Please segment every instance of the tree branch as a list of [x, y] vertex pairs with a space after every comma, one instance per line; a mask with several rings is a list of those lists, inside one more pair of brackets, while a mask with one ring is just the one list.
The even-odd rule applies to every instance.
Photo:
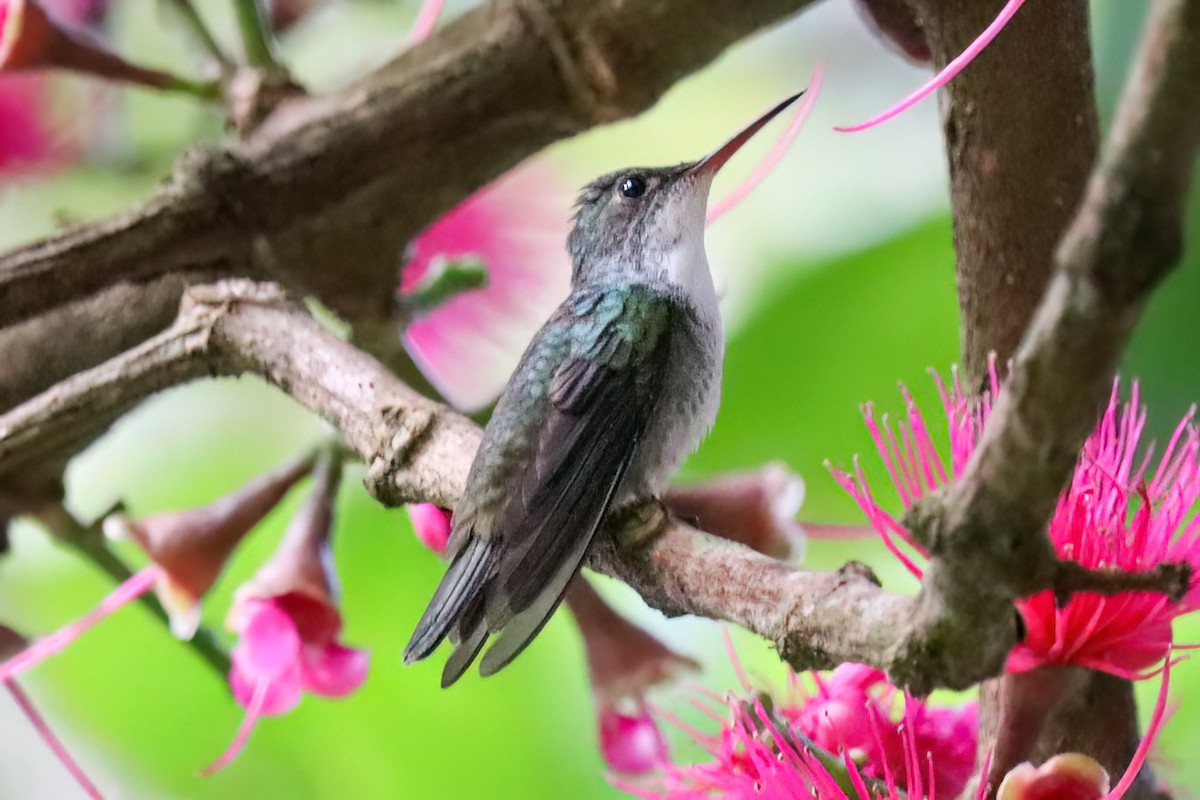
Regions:
[[181, 159], [174, 180], [147, 203], [118, 217], [84, 226], [0, 257], [0, 328], [124, 281], [142, 281], [185, 268], [254, 277], [253, 265], [270, 270], [283, 283], [317, 295], [328, 307], [350, 319], [389, 316], [406, 243], [440, 214], [520, 160], [555, 141], [644, 110], [682, 77], [709, 62], [732, 43], [810, 4], [814, 0], [758, 0], [736, 4], [678, 0], [634, 5], [616, 0], [496, 1], [466, 14], [381, 69], [329, 97], [295, 97], [282, 102], [243, 143], [225, 149], [209, 146]]
[[[375, 359], [334, 336], [277, 287], [237, 280], [190, 290], [175, 324], [149, 341], [34, 398], [0, 418], [0, 477], [46, 457], [46, 448], [63, 447], [62, 432], [101, 423], [164, 387], [208, 375], [258, 375], [337, 426], [350, 448], [368, 464], [366, 488], [389, 506], [417, 500], [455, 507], [482, 432], [472, 421], [410, 389]], [[609, 533], [589, 557], [591, 567], [631, 584], [650, 604], [670, 615], [693, 614], [731, 621], [773, 641], [784, 659], [798, 669], [827, 668], [851, 659], [893, 669], [905, 642], [904, 621], [913, 615], [914, 598], [883, 592], [869, 570], [854, 562], [835, 573], [807, 572], [691, 527], [652, 503], [621, 510], [610, 520]], [[1137, 576], [1069, 569], [1056, 563], [1065, 581], [1057, 590], [1124, 591], [1131, 584], [1179, 597], [1188, 585], [1179, 568]], [[921, 680], [931, 684], [942, 680], [932, 664]]]

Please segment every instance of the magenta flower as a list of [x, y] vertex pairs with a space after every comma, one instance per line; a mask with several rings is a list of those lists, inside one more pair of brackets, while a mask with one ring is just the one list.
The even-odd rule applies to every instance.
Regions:
[[[58, 166], [75, 156], [75, 148], [64, 134], [62, 117], [55, 114], [52, 92], [54, 82], [41, 75], [11, 75], [14, 62], [30, 58], [24, 52], [32, 49], [28, 29], [24, 48], [17, 48], [20, 29], [24, 28], [24, 4], [13, 0], [0, 0], [0, 121], [0, 175], [10, 175]], [[95, 2], [91, 0], [58, 0], [46, 4], [50, 10], [65, 19], [75, 22], [82, 22]]]
[[652, 688], [673, 682], [679, 675], [699, 668], [696, 662], [673, 651], [651, 634], [622, 616], [606, 603], [586, 579], [580, 575], [568, 587], [565, 599], [584, 639], [589, 674], [597, 716], [600, 751], [610, 769], [616, 774], [633, 775], [649, 772], [669, 757], [668, 744], [646, 702], [646, 695]]
[[[824, 679], [811, 673], [817, 691], [804, 691], [793, 674], [789, 696], [778, 702], [752, 690], [735, 659], [745, 694], [726, 698], [715, 710], [700, 702], [697, 707], [722, 725], [717, 736], [697, 730], [664, 711], [658, 714], [691, 735], [709, 754], [712, 760], [690, 766], [662, 762], [656, 785], [649, 787], [618, 781], [617, 786], [628, 793], [649, 800], [792, 800], [811, 797], [823, 800], [954, 800], [975, 780], [974, 799], [988, 797], [989, 754], [975, 770], [978, 731], [977, 706], [972, 702], [956, 708], [936, 708], [905, 694], [901, 711], [896, 710], [900, 692], [883, 678], [882, 673], [864, 665], [844, 664]], [[1088, 758], [1076, 754], [1054, 757], [1039, 769], [1022, 763], [1006, 776], [998, 797], [1002, 800], [1119, 800], [1134, 782], [1166, 717], [1171, 661], [1162, 670], [1162, 681], [1150, 725], [1119, 782], [1110, 792], [1105, 771]], [[1081, 795], [1054, 793], [1054, 789], [1082, 789]]]
[[1110, 792], [1109, 776], [1101, 765], [1089, 757], [1076, 753], [1068, 753], [1055, 756], [1037, 768], [1028, 762], [1018, 765], [1007, 774], [998, 791], [997, 800], [1100, 800]]
[[[820, 747], [833, 753], [852, 752], [859, 759], [864, 777], [883, 780], [889, 772], [897, 776], [904, 775], [910, 746], [920, 753], [935, 754], [927, 771], [931, 782], [949, 797], [958, 797], [973, 773], [978, 725], [976, 704], [970, 703], [958, 709], [934, 708], [909, 697], [905, 705], [904, 730], [908, 743], [892, 718], [899, 692], [889, 683], [882, 671], [860, 664], [847, 663], [840, 666], [826, 678], [813, 674], [816, 692], [803, 698], [802, 702], [781, 708], [779, 712], [801, 733]], [[897, 777], [897, 786], [907, 788], [907, 780]]]
[[[898, 716], [895, 710], [899, 693], [877, 670], [861, 665], [845, 664], [824, 680], [813, 674], [816, 692], [805, 692], [793, 675], [792, 692], [783, 702], [769, 702], [746, 687], [747, 696], [732, 696], [722, 703], [722, 712], [705, 710], [723, 723], [719, 736], [708, 735], [670, 718], [694, 737], [712, 756], [712, 761], [686, 766], [663, 763], [659, 786], [652, 790], [626, 785], [620, 787], [633, 794], [657, 800], [697, 800], [720, 797], [735, 800], [765, 800], [806, 797], [834, 800], [893, 798], [924, 798], [945, 800], [958, 797], [973, 774], [977, 729], [977, 710], [973, 703], [957, 708], [936, 709], [908, 696]], [[855, 794], [847, 794], [847, 782]]]
[[441, 280], [449, 270], [484, 276], [484, 287], [454, 293], [431, 310], [419, 311], [406, 330], [404, 344], [424, 374], [450, 402], [461, 409], [476, 410], [495, 400], [516, 363], [527, 341], [567, 290], [571, 267], [564, 245], [567, 236], [566, 193], [555, 189], [554, 177], [544, 168], [522, 168], [506, 174], [463, 201], [414, 240], [400, 286], [402, 298], [418, 298], [433, 281]]
[[244, 536], [274, 508], [292, 486], [309, 473], [311, 459], [302, 459], [258, 477], [207, 506], [162, 514], [138, 522], [117, 514], [104, 519], [104, 532], [111, 538], [132, 538], [153, 562], [130, 577], [101, 600], [97, 607], [51, 634], [38, 639], [21, 652], [0, 663], [0, 682], [30, 669], [67, 648], [70, 644], [116, 611], [154, 589], [170, 618], [172, 632], [180, 639], [191, 639], [200, 623], [200, 601], [218, 579], [226, 563]]
[[366, 651], [345, 647], [339, 640], [343, 622], [336, 602], [337, 586], [329, 544], [333, 519], [332, 508], [341, 466], [326, 459], [318, 466], [315, 488], [296, 514], [276, 552], [247, 583], [239, 588], [229, 615], [229, 626], [240, 637], [231, 654], [232, 664], [230, 683], [235, 698], [247, 713], [230, 747], [205, 772], [212, 773], [226, 766], [241, 752], [260, 717], [285, 714], [296, 707], [305, 692], [328, 697], [342, 697], [355, 691], [364, 683], [369, 659]]
[[[1200, 437], [1190, 412], [1179, 424], [1151, 473], [1149, 451], [1139, 459], [1136, 453], [1146, 417], [1134, 382], [1129, 403], [1120, 403], [1116, 384], [1101, 423], [1085, 443], [1071, 482], [1060, 498], [1047, 532], [1060, 558], [1092, 568], [1116, 568], [1132, 572], [1148, 570], [1162, 563], [1185, 562], [1200, 570], [1200, 522], [1190, 513], [1200, 495]], [[1107, 596], [1079, 592], [1060, 608], [1049, 590], [1016, 602], [1028, 633], [1010, 655], [1005, 668], [1015, 673], [1040, 666], [1076, 664], [1127, 678], [1137, 678], [1162, 661], [1170, 647], [1172, 619], [1200, 607], [1200, 589], [1194, 580], [1183, 600], [1174, 604], [1162, 593], [1128, 592]], [[949, 388], [938, 382], [949, 423], [950, 461], [948, 468], [935, 448], [920, 411], [905, 390], [906, 418], [894, 428], [877, 422], [870, 407], [865, 410], [866, 424], [906, 509], [919, 497], [959, 477], [972, 453], [990, 409], [990, 395], [972, 401], [957, 384]], [[922, 569], [897, 544], [896, 537], [920, 551], [905, 528], [876, 502], [860, 468], [853, 474], [834, 469], [834, 477], [852, 496], [889, 547], [918, 578]], [[992, 396], [1000, 389], [993, 369]]]
[[624, 713], [611, 706], [602, 708], [599, 713], [599, 743], [602, 757], [611, 770], [618, 774], [635, 775], [651, 772], [669, 757], [669, 748], [665, 737], [649, 709], [643, 705], [633, 713]]

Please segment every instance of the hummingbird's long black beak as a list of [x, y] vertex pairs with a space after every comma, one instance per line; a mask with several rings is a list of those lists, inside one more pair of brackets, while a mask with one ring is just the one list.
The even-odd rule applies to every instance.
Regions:
[[704, 175], [712, 176], [750, 139], [776, 116], [801, 97], [805, 91], [801, 91], [783, 101], [764, 114], [719, 148], [699, 161], [691, 168], [692, 172]]

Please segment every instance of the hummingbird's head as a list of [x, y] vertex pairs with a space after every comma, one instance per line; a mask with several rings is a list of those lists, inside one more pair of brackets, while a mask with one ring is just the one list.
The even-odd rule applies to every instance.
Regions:
[[573, 229], [568, 239], [568, 248], [574, 264], [573, 282], [578, 283], [594, 277], [633, 272], [666, 271], [668, 279], [673, 266], [696, 263], [707, 269], [703, 248], [704, 223], [709, 190], [716, 172], [756, 133], [801, 95], [797, 94], [777, 105], [719, 148], [700, 160], [669, 167], [624, 169], [606, 174], [585, 186], [578, 197]]

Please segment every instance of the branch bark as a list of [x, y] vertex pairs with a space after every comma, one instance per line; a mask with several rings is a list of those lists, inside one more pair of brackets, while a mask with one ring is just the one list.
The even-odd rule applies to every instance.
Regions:
[[[234, 280], [190, 290], [175, 324], [161, 334], [109, 362], [78, 375], [0, 417], [0, 477], [17, 472], [46, 456], [46, 448], [67, 447], [62, 431], [87, 431], [162, 388], [209, 375], [256, 375], [273, 384], [339, 428], [349, 447], [367, 463], [366, 488], [386, 506], [426, 500], [451, 509], [457, 503], [482, 432], [472, 421], [410, 389], [377, 360], [334, 336], [276, 286]], [[734, 622], [772, 641], [784, 659], [796, 669], [829, 668], [846, 661], [861, 661], [896, 671], [908, 634], [903, 623], [913, 616], [916, 599], [884, 592], [868, 569], [853, 562], [836, 573], [808, 572], [696, 529], [650, 503], [614, 513], [607, 536], [589, 557], [591, 567], [627, 582], [653, 606], [670, 615], [695, 614]], [[1180, 597], [1188, 585], [1186, 566], [1139, 576], [1061, 568], [1056, 561], [1046, 572], [1063, 583], [1047, 583], [1058, 591], [1125, 591], [1131, 584]], [[923, 687], [943, 681], [937, 658], [911, 666]]]
[[680, 78], [711, 61], [732, 43], [809, 5], [814, 0], [757, 0], [736, 4], [679, 0], [632, 4], [614, 0], [497, 0], [468, 13], [379, 70], [327, 97], [284, 100], [244, 143], [200, 148], [180, 160], [173, 180], [147, 203], [113, 219], [92, 223], [0, 257], [0, 328], [89, 295], [120, 281], [139, 282], [186, 268], [253, 278], [255, 267], [271, 271], [277, 280], [312, 294], [347, 319], [388, 317], [405, 246], [422, 228], [483, 184], [551, 142], [644, 111]]

